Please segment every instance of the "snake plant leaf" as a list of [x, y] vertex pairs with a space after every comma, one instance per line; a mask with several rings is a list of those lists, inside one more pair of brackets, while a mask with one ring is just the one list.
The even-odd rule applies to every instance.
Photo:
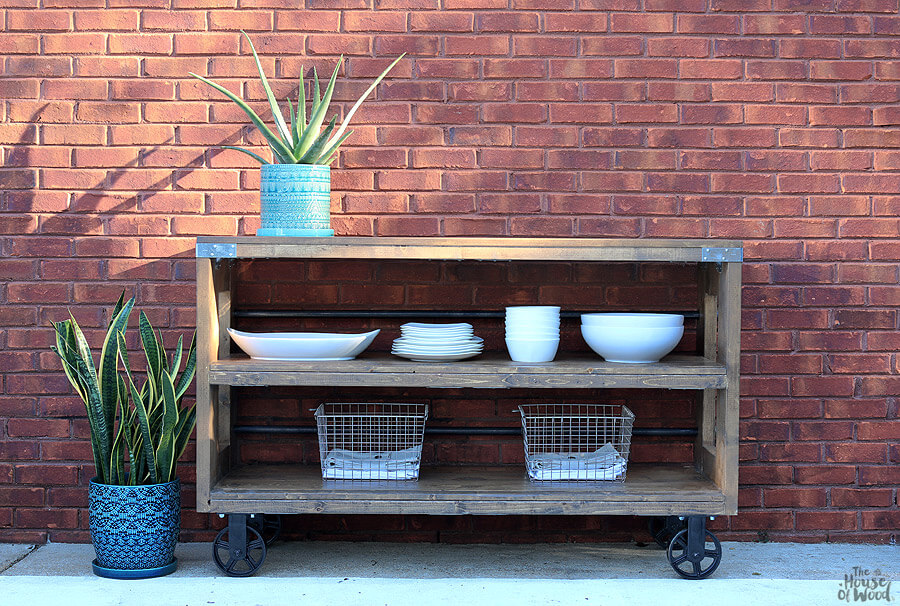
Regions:
[[148, 366], [147, 367], [148, 378], [152, 375], [154, 382], [158, 382], [162, 370], [162, 366], [160, 348], [160, 344], [146, 314], [142, 310], [139, 320], [139, 331]]
[[180, 415], [178, 425], [175, 432], [175, 460], [179, 460], [185, 450], [194, 427], [196, 416], [196, 406], [192, 405], [188, 410], [182, 410]]
[[[123, 308], [124, 304], [125, 291], [124, 288], [119, 297], [112, 313], [111, 320], [115, 318], [121, 310]], [[107, 330], [109, 327], [107, 325]]]
[[101, 399], [109, 431], [112, 431], [115, 413], [115, 403], [118, 386], [117, 378], [118, 374], [118, 343], [115, 335], [127, 326], [128, 320], [134, 304], [134, 298], [131, 298], [122, 308], [111, 322], [102, 344], [98, 376], [98, 381], [101, 391]]
[[176, 387], [176, 396], [179, 401], [182, 398], [194, 377], [196, 369], [197, 354], [196, 349], [196, 332], [192, 337], [188, 352], [188, 356], [185, 363], [185, 367], [181, 374]]
[[269, 144], [275, 154], [276, 159], [281, 163], [293, 163], [293, 157], [291, 148], [285, 145], [268, 127], [249, 105], [229, 90], [214, 82], [208, 79], [193, 73], [189, 72], [190, 75], [211, 86], [226, 96], [240, 107], [263, 136]]
[[249, 36], [243, 30], [241, 32], [249, 43], [257, 67], [261, 83], [266, 94], [276, 127], [284, 143], [289, 147], [293, 146], [292, 134], [285, 123], [284, 118], [269, 84], [254, 46]]
[[73, 347], [70, 343], [70, 337], [73, 335], [66, 322], [51, 322], [55, 332], [55, 339], [56, 345], [50, 348], [60, 358], [64, 372], [70, 383], [84, 402], [86, 399], [85, 386], [76, 368], [69, 359], [74, 351]]
[[109, 483], [120, 485], [124, 483], [126, 478], [124, 467], [124, 462], [122, 450], [124, 445], [125, 435], [125, 417], [123, 404], [122, 400], [117, 397], [116, 405], [119, 416], [119, 422], [112, 445], [110, 449], [110, 459], [109, 463], [110, 475]]
[[108, 465], [112, 438], [112, 428], [108, 427], [101, 399], [101, 392], [95, 376], [91, 374], [84, 360], [76, 355], [74, 361], [80, 375], [86, 378], [86, 407], [89, 424], [91, 428], [92, 445], [94, 449], [94, 458], [97, 476], [102, 483], [108, 483], [109, 475]]
[[336, 117], [333, 116], [329, 124], [315, 140], [310, 148], [302, 157], [298, 159], [298, 164], [316, 164], [318, 159], [321, 155], [331, 133], [334, 130], [336, 122]]
[[360, 106], [392, 68], [406, 55], [403, 53], [392, 62], [372, 83], [352, 107], [342, 122], [340, 127], [329, 143], [329, 147], [343, 135], [350, 121]]
[[118, 338], [120, 345], [119, 351], [128, 380], [132, 401], [134, 405], [143, 441], [141, 451], [150, 474], [152, 483], [158, 483], [156, 455], [153, 446], [148, 415], [144, 402], [144, 395], [138, 392], [131, 372], [126, 349], [124, 345], [125, 340], [124, 333], [119, 332]]
[[178, 410], [174, 386], [171, 375], [163, 371], [161, 379], [161, 389], [164, 411], [157, 455], [158, 475], [165, 482], [171, 481], [173, 473], [175, 460], [175, 438], [174, 433], [178, 423]]
[[[343, 56], [341, 56], [320, 101], [314, 104], [306, 130], [294, 147], [294, 157], [297, 158], [303, 157], [313, 144], [319, 135], [320, 129], [331, 101], [338, 72], [343, 60]], [[316, 86], [315, 96], [318, 97], [318, 78], [316, 74], [315, 80]]]
[[174, 350], [172, 359], [171, 364], [172, 373], [177, 373], [178, 370], [181, 364], [183, 345], [183, 335], [179, 335], [175, 350]]

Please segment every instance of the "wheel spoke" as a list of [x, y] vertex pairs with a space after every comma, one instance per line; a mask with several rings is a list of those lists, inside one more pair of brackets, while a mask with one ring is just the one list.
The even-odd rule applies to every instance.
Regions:
[[233, 555], [229, 560], [225, 567], [225, 571], [230, 574], [230, 573], [234, 572], [234, 569], [236, 565], [239, 561]]
[[715, 549], [705, 549], [704, 553], [706, 557], [716, 558], [719, 557], [719, 552]]
[[699, 577], [701, 573], [700, 561], [694, 561], [692, 562], [694, 575]]
[[672, 561], [672, 565], [677, 566], [678, 566], [687, 560], [688, 557], [686, 553], [683, 553], [682, 555]]

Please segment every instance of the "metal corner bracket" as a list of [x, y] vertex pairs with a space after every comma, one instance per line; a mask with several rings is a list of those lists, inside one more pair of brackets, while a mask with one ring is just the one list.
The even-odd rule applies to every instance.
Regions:
[[701, 262], [714, 262], [718, 263], [727, 262], [743, 262], [743, 248], [734, 248], [702, 247]]
[[216, 259], [225, 258], [236, 258], [237, 254], [236, 248], [236, 244], [232, 243], [196, 243], [196, 258], [212, 258]]

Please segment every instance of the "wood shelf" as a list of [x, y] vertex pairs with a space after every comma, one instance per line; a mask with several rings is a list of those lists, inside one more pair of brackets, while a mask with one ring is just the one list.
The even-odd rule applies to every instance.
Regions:
[[361, 259], [503, 261], [633, 261], [700, 262], [736, 261], [742, 260], [742, 242], [729, 240], [710, 240], [557, 238], [387, 237], [329, 237], [313, 238], [244, 236], [240, 237], [205, 236], [197, 238], [197, 258], [246, 258]]
[[718, 515], [726, 513], [726, 500], [722, 491], [691, 467], [629, 465], [626, 482], [535, 482], [528, 478], [523, 466], [471, 467], [423, 467], [418, 481], [369, 481], [323, 480], [319, 465], [245, 465], [230, 472], [215, 485], [210, 494], [210, 503], [214, 511], [225, 511], [233, 513], [416, 514], [448, 515], [473, 514], [599, 515], [614, 514], [643, 515]]
[[209, 381], [214, 384], [237, 386], [263, 386], [280, 385], [303, 386], [352, 386], [462, 388], [646, 388], [691, 389], [723, 388], [726, 384], [726, 371], [723, 365], [699, 356], [670, 356], [656, 364], [634, 364], [608, 363], [596, 356], [562, 357], [550, 363], [528, 364], [513, 362], [504, 354], [486, 354], [472, 359], [454, 362], [414, 362], [386, 354], [365, 354], [355, 360], [311, 362], [263, 361], [237, 356], [213, 362], [210, 366]]

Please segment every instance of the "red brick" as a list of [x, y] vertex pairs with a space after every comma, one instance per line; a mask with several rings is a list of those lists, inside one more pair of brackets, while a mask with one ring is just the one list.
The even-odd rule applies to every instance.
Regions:
[[796, 518], [796, 530], [853, 530], [857, 529], [857, 516], [855, 512], [846, 511], [840, 512], [835, 511], [823, 512], [806, 512], [800, 511], [795, 514]]
[[864, 511], [861, 513], [862, 523], [862, 528], [865, 530], [884, 529], [893, 531], [900, 526], [900, 512], [894, 511]]
[[763, 494], [764, 503], [766, 507], [786, 507], [794, 509], [801, 508], [814, 508], [825, 507], [826, 503], [826, 490], [817, 488], [773, 488], [771, 489], [764, 489]]
[[808, 466], [798, 466], [794, 468], [794, 475], [796, 483], [801, 484], [822, 484], [826, 485], [837, 484], [853, 484], [856, 480], [856, 468], [852, 466], [837, 466], [817, 464]]
[[831, 502], [834, 507], [889, 507], [892, 503], [892, 491], [889, 489], [879, 489], [875, 488], [869, 489], [837, 488], [831, 489]]

